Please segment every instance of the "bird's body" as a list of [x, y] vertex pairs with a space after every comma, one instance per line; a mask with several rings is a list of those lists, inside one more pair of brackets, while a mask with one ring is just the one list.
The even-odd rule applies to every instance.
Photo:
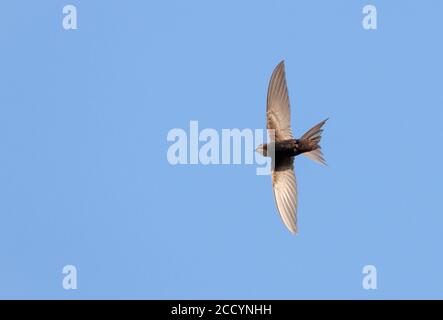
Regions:
[[304, 153], [312, 151], [317, 149], [317, 145], [311, 141], [306, 139], [289, 139], [275, 142], [269, 144], [264, 144], [263, 147], [264, 152], [263, 155], [268, 156], [267, 150], [273, 148], [275, 152], [275, 158], [277, 159], [283, 157], [294, 157]]
[[285, 74], [284, 61], [281, 61], [272, 74], [268, 89], [267, 106], [267, 128], [270, 132], [271, 141], [267, 144], [261, 145], [255, 150], [265, 156], [272, 157], [273, 166], [272, 177], [274, 195], [279, 213], [286, 227], [294, 234], [297, 230], [296, 224], [297, 218], [297, 188], [294, 170], [294, 158], [299, 155], [302, 154], [319, 163], [325, 164], [319, 143], [323, 129], [322, 127], [328, 119], [321, 122], [306, 132], [301, 138], [297, 139], [293, 137], [290, 122], [290, 106]]

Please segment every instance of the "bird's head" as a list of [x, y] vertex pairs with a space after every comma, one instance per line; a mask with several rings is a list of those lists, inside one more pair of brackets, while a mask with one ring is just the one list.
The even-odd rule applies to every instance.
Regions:
[[262, 144], [260, 145], [254, 150], [264, 156], [268, 155], [267, 154], [267, 150], [266, 145]]

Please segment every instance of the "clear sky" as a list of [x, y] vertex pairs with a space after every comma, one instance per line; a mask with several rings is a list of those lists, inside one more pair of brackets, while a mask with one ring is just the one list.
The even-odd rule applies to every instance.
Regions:
[[[442, 23], [443, 1], [255, 1], [17, 1], [3, 2], [0, 17], [0, 298], [285, 298], [443, 298], [443, 238], [442, 177], [443, 64]], [[188, 128], [190, 120], [198, 120], [200, 128], [264, 128], [267, 85], [273, 68], [285, 58], [294, 132], [297, 136], [328, 116], [322, 143], [328, 166], [323, 167], [303, 157], [295, 159], [299, 193], [298, 235], [292, 236], [283, 226], [275, 208], [270, 177], [255, 175], [256, 165], [169, 165], [166, 155], [170, 143], [165, 139], [171, 128]], [[78, 7], [78, 30], [63, 30], [63, 8], [68, 3]], [[377, 6], [378, 30], [364, 30], [362, 9], [367, 3]], [[66, 265], [77, 266], [78, 290], [64, 290], [62, 269]], [[376, 266], [378, 290], [364, 290], [362, 269], [366, 265]]]

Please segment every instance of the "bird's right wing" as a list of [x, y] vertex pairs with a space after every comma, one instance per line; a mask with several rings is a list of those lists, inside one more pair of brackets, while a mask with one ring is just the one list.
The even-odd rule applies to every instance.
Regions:
[[297, 191], [296, 180], [294, 172], [293, 159], [291, 158], [287, 158], [280, 162], [275, 164], [275, 168], [272, 174], [272, 179], [274, 195], [277, 207], [282, 220], [291, 233], [296, 233], [297, 229], [296, 224], [297, 200]]
[[267, 130], [275, 130], [275, 141], [280, 141], [289, 139], [293, 139], [293, 137], [290, 122], [290, 105], [286, 81], [284, 61], [281, 61], [274, 70], [272, 74], [268, 89], [267, 102]]

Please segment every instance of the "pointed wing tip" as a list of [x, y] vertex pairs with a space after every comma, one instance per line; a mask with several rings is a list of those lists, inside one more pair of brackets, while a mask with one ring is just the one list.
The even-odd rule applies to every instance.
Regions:
[[288, 229], [292, 236], [293, 235], [297, 235], [298, 233], [298, 229], [296, 227], [292, 228], [287, 227], [289, 228]]
[[284, 59], [280, 61], [275, 69], [277, 70], [281, 68], [281, 69], [285, 69], [285, 61]]

